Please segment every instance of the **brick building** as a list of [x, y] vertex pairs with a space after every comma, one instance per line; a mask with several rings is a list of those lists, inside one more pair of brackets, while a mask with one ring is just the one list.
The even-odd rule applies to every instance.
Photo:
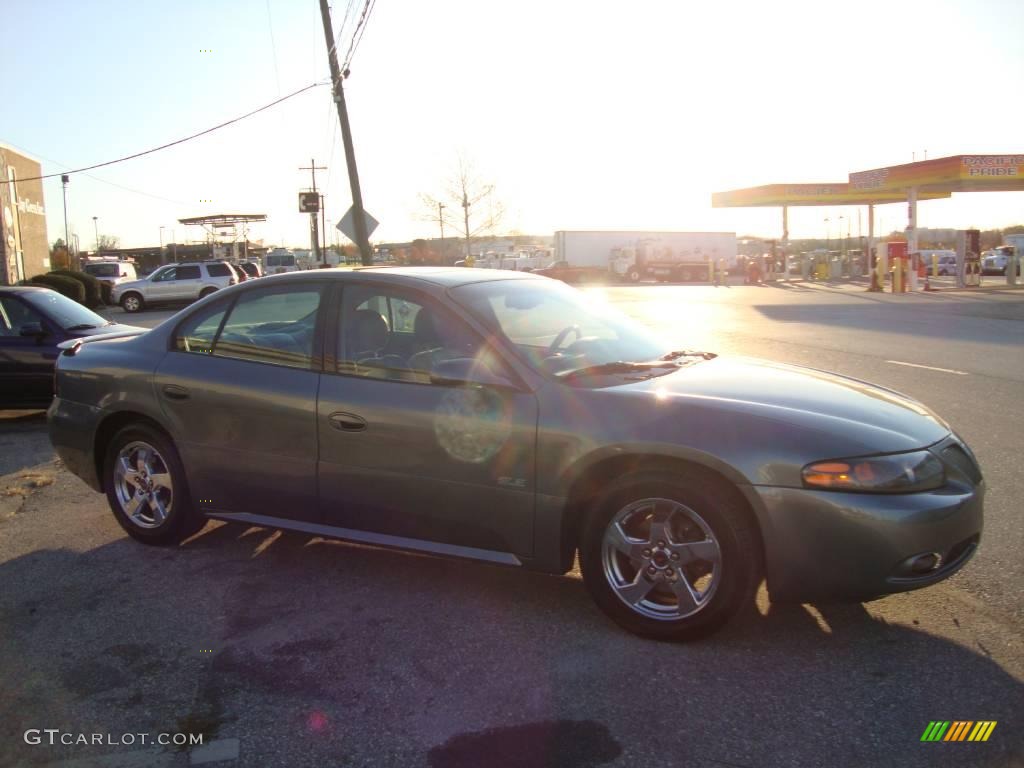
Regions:
[[[50, 264], [42, 181], [38, 179], [42, 172], [39, 161], [0, 143], [0, 284], [11, 285], [49, 270]], [[18, 179], [36, 179], [22, 182]]]

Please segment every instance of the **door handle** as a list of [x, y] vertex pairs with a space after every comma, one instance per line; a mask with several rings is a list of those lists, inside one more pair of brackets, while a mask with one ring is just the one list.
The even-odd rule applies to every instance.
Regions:
[[175, 400], [187, 400], [190, 396], [189, 391], [183, 387], [175, 385], [164, 385], [162, 391], [167, 398]]
[[366, 420], [361, 417], [354, 414], [343, 412], [337, 412], [330, 414], [329, 420], [332, 426], [337, 429], [343, 431], [357, 432], [365, 430], [367, 426]]

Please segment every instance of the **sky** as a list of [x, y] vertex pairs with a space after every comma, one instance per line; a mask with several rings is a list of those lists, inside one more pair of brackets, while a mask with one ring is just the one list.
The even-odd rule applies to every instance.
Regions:
[[[771, 183], [845, 181], [849, 172], [956, 154], [1024, 153], [1024, 50], [1010, 30], [1024, 30], [1024, 4], [1018, 0], [805, 2], [536, 0], [375, 0], [345, 85], [365, 208], [380, 222], [373, 241], [436, 237], [439, 229], [420, 197], [441, 195], [461, 155], [507, 208], [501, 230], [548, 236], [558, 229], [724, 231], [780, 237], [780, 209], [712, 209], [711, 192]], [[139, 152], [202, 131], [330, 77], [318, 0], [5, 0], [4, 96], [0, 100], [0, 141], [40, 159], [44, 173], [57, 173]], [[244, 121], [149, 156], [72, 176], [68, 189], [68, 227], [89, 250], [97, 230], [131, 248], [205, 237], [176, 219], [218, 213], [266, 213], [269, 221], [251, 227], [249, 238], [309, 247], [308, 217], [298, 212], [297, 193], [308, 186], [310, 159], [329, 169], [317, 172], [330, 230], [352, 203], [336, 112], [327, 85], [320, 85]], [[921, 227], [992, 229], [1024, 222], [1024, 192], [962, 194], [918, 205]], [[836, 237], [840, 215], [852, 235], [868, 233], [865, 208], [791, 208], [790, 237]], [[340, 57], [344, 60], [363, 0], [333, 0], [332, 13]], [[60, 178], [44, 183], [50, 241], [65, 235]], [[876, 207], [877, 231], [905, 228], [906, 205]]]

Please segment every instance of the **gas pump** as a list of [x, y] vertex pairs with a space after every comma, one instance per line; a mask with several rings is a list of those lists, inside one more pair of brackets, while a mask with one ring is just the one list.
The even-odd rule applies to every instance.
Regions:
[[977, 287], [981, 285], [981, 265], [980, 230], [973, 229], [957, 232], [958, 287]]
[[1010, 245], [1010, 253], [1007, 259], [1006, 276], [1007, 285], [1012, 286], [1017, 286], [1017, 279], [1021, 261], [1021, 250], [1019, 245]]
[[892, 283], [892, 293], [898, 293], [907, 292], [908, 253], [907, 255], [908, 244], [906, 241], [893, 241], [886, 243], [887, 258], [891, 261]]

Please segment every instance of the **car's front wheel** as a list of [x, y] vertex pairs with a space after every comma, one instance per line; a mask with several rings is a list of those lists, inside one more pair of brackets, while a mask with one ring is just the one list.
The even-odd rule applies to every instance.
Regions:
[[109, 504], [119, 524], [130, 536], [144, 543], [158, 545], [175, 544], [192, 535], [203, 527], [206, 519], [192, 507], [183, 467], [172, 441], [161, 431], [145, 422], [123, 427], [109, 443], [105, 459], [104, 486]]
[[580, 561], [585, 584], [600, 608], [619, 625], [636, 634], [660, 640], [683, 641], [698, 639], [718, 629], [745, 604], [752, 604], [761, 575], [761, 548], [757, 530], [737, 492], [719, 480], [701, 472], [638, 472], [619, 479], [605, 491], [585, 521], [580, 550]]
[[199, 297], [200, 299], [205, 298], [210, 295], [216, 292], [218, 288], [212, 287], [208, 287], [203, 289], [200, 293]]
[[126, 312], [133, 313], [140, 311], [144, 305], [144, 301], [141, 295], [133, 292], [125, 294], [120, 301], [121, 306]]

